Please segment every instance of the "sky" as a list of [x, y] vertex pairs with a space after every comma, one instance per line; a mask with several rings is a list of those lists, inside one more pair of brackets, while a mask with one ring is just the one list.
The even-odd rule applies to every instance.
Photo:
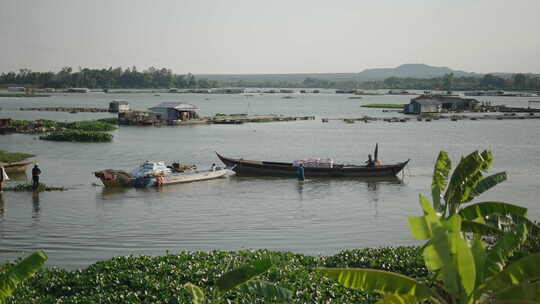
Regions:
[[420, 63], [479, 73], [502, 72], [540, 73], [540, 0], [321, 0], [212, 0], [47, 0], [0, 0], [0, 72], [17, 71], [23, 67], [35, 71], [58, 71], [64, 66], [98, 68], [137, 66], [139, 71], [150, 67], [169, 68], [178, 74], [247, 74], [359, 72], [365, 69], [395, 67], [407, 63]]

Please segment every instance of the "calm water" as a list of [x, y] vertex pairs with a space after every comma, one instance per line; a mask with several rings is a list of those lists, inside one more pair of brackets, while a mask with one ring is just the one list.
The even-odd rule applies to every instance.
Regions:
[[[101, 144], [69, 143], [40, 141], [36, 136], [19, 134], [0, 136], [0, 149], [34, 153], [43, 171], [42, 180], [45, 184], [69, 187], [69, 191], [38, 194], [5, 192], [0, 203], [0, 263], [39, 248], [45, 249], [50, 258], [47, 264], [69, 268], [81, 268], [97, 261], [119, 255], [136, 254], [156, 255], [184, 250], [264, 248], [314, 254], [332, 254], [342, 249], [413, 243], [407, 228], [406, 215], [419, 215], [418, 193], [429, 195], [433, 162], [440, 150], [447, 150], [454, 160], [476, 149], [489, 149], [496, 155], [493, 173], [504, 170], [510, 174], [510, 180], [483, 195], [482, 200], [496, 199], [526, 206], [532, 219], [539, 220], [540, 140], [539, 121], [533, 120], [387, 123], [383, 122], [346, 124], [338, 121], [322, 124], [320, 118], [398, 115], [359, 107], [361, 103], [408, 103], [410, 96], [367, 96], [360, 100], [352, 100], [341, 94], [298, 95], [296, 99], [282, 99], [283, 95], [256, 95], [249, 97], [239, 95], [115, 94], [90, 93], [78, 95], [57, 95], [47, 98], [0, 98], [0, 118], [78, 120], [106, 117], [110, 114], [79, 114], [18, 111], [19, 107], [50, 106], [107, 106], [112, 99], [127, 99], [135, 109], [145, 109], [163, 101], [182, 101], [200, 106], [201, 114], [229, 113], [315, 115], [317, 120], [257, 124], [174, 127], [123, 127], [113, 132], [114, 142]], [[91, 172], [107, 168], [130, 169], [145, 160], [179, 161], [205, 168], [219, 161], [213, 152], [253, 159], [287, 161], [308, 157], [332, 157], [338, 162], [361, 163], [373, 149], [375, 142], [379, 142], [381, 159], [387, 163], [412, 159], [399, 181], [383, 181], [316, 179], [300, 183], [294, 179], [230, 177], [212, 181], [170, 186], [160, 189], [137, 189], [105, 190]], [[528, 98], [491, 98], [491, 102], [526, 107]]]

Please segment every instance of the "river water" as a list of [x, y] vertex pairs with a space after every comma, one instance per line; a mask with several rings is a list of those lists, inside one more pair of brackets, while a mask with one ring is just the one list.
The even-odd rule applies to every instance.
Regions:
[[[419, 193], [429, 196], [434, 161], [440, 149], [448, 152], [456, 164], [458, 158], [475, 150], [489, 149], [496, 155], [492, 172], [508, 171], [509, 180], [484, 194], [482, 200], [506, 201], [528, 207], [530, 219], [539, 220], [540, 174], [540, 129], [538, 120], [511, 120], [445, 121], [396, 123], [379, 122], [347, 124], [341, 121], [321, 122], [321, 118], [354, 118], [364, 116], [401, 116], [397, 113], [384, 113], [379, 109], [360, 108], [364, 103], [408, 103], [412, 96], [364, 96], [360, 101], [324, 91], [320, 94], [294, 94], [295, 99], [283, 99], [284, 94], [212, 95], [153, 93], [121, 94], [58, 94], [45, 98], [0, 98], [0, 118], [78, 120], [113, 117], [109, 114], [19, 111], [19, 107], [58, 106], [106, 107], [114, 99], [128, 99], [132, 108], [143, 110], [164, 101], [179, 101], [198, 105], [201, 115], [224, 113], [315, 115], [317, 120], [307, 121], [166, 127], [121, 127], [115, 131], [113, 143], [71, 143], [43, 141], [32, 135], [0, 135], [0, 149], [35, 154], [43, 172], [41, 181], [48, 185], [68, 187], [66, 192], [26, 193], [4, 192], [0, 204], [0, 264], [40, 248], [49, 255], [48, 265], [72, 269], [85, 267], [94, 262], [120, 255], [137, 254], [157, 255], [187, 250], [229, 250], [266, 248], [316, 255], [328, 255], [349, 248], [413, 244], [407, 225], [407, 215], [420, 215]], [[379, 143], [379, 154], [384, 164], [412, 159], [397, 181], [370, 181], [354, 179], [314, 179], [301, 182], [294, 179], [231, 177], [203, 182], [168, 186], [161, 189], [104, 189], [93, 175], [94, 171], [109, 168], [130, 170], [146, 160], [179, 161], [205, 168], [219, 162], [213, 151], [229, 156], [260, 160], [289, 161], [310, 157], [332, 157], [336, 162], [361, 163], [372, 153], [375, 143]], [[492, 103], [526, 107], [528, 98], [487, 97]]]

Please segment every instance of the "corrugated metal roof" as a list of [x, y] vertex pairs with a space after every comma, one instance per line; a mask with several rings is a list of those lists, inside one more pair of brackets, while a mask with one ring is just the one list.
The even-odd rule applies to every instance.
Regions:
[[173, 108], [177, 110], [199, 110], [199, 108], [194, 105], [190, 104], [186, 104], [178, 102], [163, 102], [158, 105], [154, 107], [153, 107], [149, 109], [164, 108]]

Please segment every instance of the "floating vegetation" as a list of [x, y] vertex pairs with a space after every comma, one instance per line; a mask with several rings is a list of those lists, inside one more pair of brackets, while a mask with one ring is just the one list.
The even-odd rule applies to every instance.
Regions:
[[372, 108], [384, 108], [399, 109], [403, 109], [405, 105], [403, 104], [364, 104], [366, 105], [361, 105], [361, 107]]
[[82, 142], [108, 142], [112, 141], [113, 136], [110, 134], [102, 132], [91, 131], [71, 130], [67, 130], [63, 131], [57, 131], [40, 137], [40, 139], [46, 140], [57, 141]]
[[3, 150], [0, 150], [0, 162], [16, 162], [24, 160], [31, 157], [34, 157], [35, 155], [25, 153], [13, 152], [7, 152]]
[[103, 122], [114, 125], [118, 125], [118, 118], [116, 117], [112, 117], [110, 118], [106, 118], [98, 119], [97, 121], [99, 122]]
[[0, 97], [50, 97], [50, 95], [42, 94], [35, 94], [17, 93], [0, 93]]
[[[32, 184], [19, 184], [15, 186], [5, 187], [2, 189], [6, 191], [27, 192], [32, 192], [34, 191], [33, 186]], [[48, 186], [44, 184], [40, 183], [36, 190], [37, 192], [54, 191], [63, 191], [67, 190], [63, 187], [60, 187]]]
[[[216, 289], [216, 280], [225, 272], [246, 263], [263, 258], [271, 258], [274, 265], [258, 278], [294, 292], [292, 303], [374, 303], [375, 295], [342, 287], [338, 283], [328, 279], [316, 271], [316, 267], [372, 267], [383, 270], [400, 272], [408, 276], [421, 277], [427, 276], [419, 247], [397, 247], [393, 248], [363, 249], [345, 251], [337, 255], [328, 257], [316, 257], [288, 252], [271, 252], [266, 250], [226, 252], [222, 251], [200, 252], [183, 252], [154, 257], [137, 255], [118, 257], [96, 263], [84, 269], [69, 271], [57, 268], [43, 269], [18, 288], [10, 300], [11, 304], [26, 303], [46, 303], [53, 299], [67, 303], [193, 303], [191, 294], [182, 286], [189, 282], [200, 287], [208, 297], [207, 303], [221, 303], [219, 293], [213, 293]], [[253, 294], [237, 289], [226, 292], [227, 303], [266, 303]]]

